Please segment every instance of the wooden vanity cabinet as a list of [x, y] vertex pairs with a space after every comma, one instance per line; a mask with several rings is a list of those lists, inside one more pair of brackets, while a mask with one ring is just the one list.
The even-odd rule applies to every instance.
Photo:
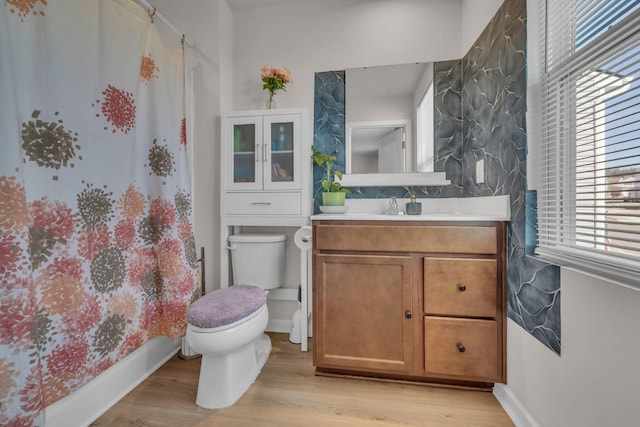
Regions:
[[506, 323], [505, 268], [506, 225], [502, 222], [324, 221], [313, 220], [313, 289], [314, 363], [317, 374], [373, 376], [379, 378], [443, 383], [488, 388], [493, 382], [506, 382], [505, 351]]

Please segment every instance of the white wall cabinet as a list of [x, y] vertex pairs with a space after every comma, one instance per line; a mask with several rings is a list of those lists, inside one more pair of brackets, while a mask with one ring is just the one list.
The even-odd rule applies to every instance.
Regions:
[[302, 159], [303, 151], [308, 152], [307, 143], [302, 144], [303, 137], [306, 133], [306, 114], [301, 110], [266, 110], [231, 113], [223, 117], [222, 159], [221, 170], [224, 187], [222, 210], [223, 215], [304, 215], [309, 213], [303, 205], [303, 190], [308, 190], [302, 185], [310, 183], [306, 177], [309, 171], [308, 158]]
[[[276, 109], [272, 110], [253, 110], [232, 112], [222, 115], [221, 131], [222, 135], [221, 158], [221, 185], [220, 202], [221, 222], [220, 251], [221, 255], [220, 286], [226, 287], [233, 283], [230, 271], [230, 253], [227, 247], [229, 234], [242, 233], [242, 227], [301, 227], [309, 225], [312, 202], [311, 195], [311, 138], [307, 109]], [[301, 297], [301, 311], [302, 351], [307, 350], [308, 294], [308, 274], [306, 270], [308, 251], [301, 251], [301, 265], [300, 280], [295, 283], [284, 283], [282, 287], [270, 291], [269, 299], [298, 301], [298, 285], [302, 284]], [[291, 325], [290, 318], [284, 319], [273, 318], [275, 313], [270, 313], [270, 323], [266, 330], [285, 333], [283, 325]], [[286, 245], [293, 245], [294, 241], [288, 241]]]

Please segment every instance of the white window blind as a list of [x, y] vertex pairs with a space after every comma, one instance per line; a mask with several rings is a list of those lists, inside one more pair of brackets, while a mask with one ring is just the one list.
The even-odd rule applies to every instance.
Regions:
[[546, 67], [542, 105], [542, 144], [532, 167], [536, 169], [531, 187], [538, 192], [538, 256], [557, 264], [574, 267], [634, 286], [640, 286], [640, 0], [547, 0], [539, 34], [544, 36]]

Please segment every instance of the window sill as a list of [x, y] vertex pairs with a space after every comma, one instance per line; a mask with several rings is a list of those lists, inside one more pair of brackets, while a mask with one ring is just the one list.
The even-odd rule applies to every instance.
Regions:
[[539, 260], [558, 266], [572, 269], [576, 271], [596, 277], [616, 285], [636, 290], [640, 290], [640, 261], [620, 257], [620, 255], [612, 255], [597, 253], [590, 251], [576, 249], [536, 248], [534, 257]]

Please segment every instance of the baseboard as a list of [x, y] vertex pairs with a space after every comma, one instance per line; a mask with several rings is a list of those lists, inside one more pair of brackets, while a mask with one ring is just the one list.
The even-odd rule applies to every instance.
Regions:
[[292, 320], [274, 319], [270, 319], [266, 328], [266, 332], [286, 333], [290, 333], [292, 329]]
[[506, 384], [496, 383], [493, 389], [493, 393], [496, 398], [510, 418], [516, 427], [540, 427], [533, 417]]
[[268, 297], [269, 300], [298, 301], [298, 289], [286, 288], [277, 288], [269, 290]]
[[180, 340], [175, 340], [165, 337], [155, 337], [114, 365], [85, 385], [68, 396], [48, 406], [45, 411], [46, 427], [80, 427], [87, 426], [98, 418], [121, 399], [177, 353], [181, 349]]

